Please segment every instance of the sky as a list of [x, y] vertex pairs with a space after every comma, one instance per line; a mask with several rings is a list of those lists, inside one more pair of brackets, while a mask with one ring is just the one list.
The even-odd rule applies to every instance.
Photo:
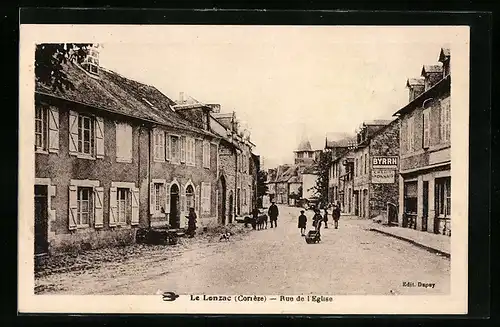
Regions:
[[110, 42], [103, 43], [100, 52], [101, 65], [129, 78], [154, 86], [172, 99], [177, 100], [181, 91], [202, 102], [222, 104], [221, 112], [234, 112], [251, 133], [251, 141], [256, 144], [255, 153], [261, 155], [266, 169], [285, 163], [293, 163], [293, 152], [302, 137], [309, 137], [313, 148], [322, 148], [328, 132], [352, 133], [365, 120], [392, 118], [392, 114], [408, 103], [408, 91], [405, 87], [406, 78], [419, 77], [423, 64], [437, 64], [441, 46], [448, 46], [453, 31], [445, 28], [419, 27], [394, 28], [322, 26], [160, 26], [154, 30], [145, 28], [134, 29], [133, 36], [121, 34]]

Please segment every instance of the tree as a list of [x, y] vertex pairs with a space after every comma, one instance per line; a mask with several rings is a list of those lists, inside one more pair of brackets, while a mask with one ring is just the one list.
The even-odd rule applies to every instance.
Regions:
[[268, 186], [266, 185], [267, 177], [267, 172], [262, 170], [259, 170], [257, 176], [257, 196], [258, 198], [262, 198], [268, 191]]
[[328, 187], [329, 171], [332, 160], [332, 153], [328, 151], [322, 151], [319, 156], [314, 162], [314, 169], [317, 176], [316, 184], [313, 188], [316, 194], [320, 200], [320, 204], [324, 206], [328, 203]]
[[89, 49], [92, 44], [68, 43], [46, 44], [36, 44], [35, 57], [35, 76], [36, 80], [51, 87], [55, 90], [57, 89], [63, 92], [67, 89], [75, 89], [73, 83], [69, 80], [67, 75], [63, 70], [63, 66], [62, 65], [74, 59], [80, 62], [84, 59], [87, 54]]

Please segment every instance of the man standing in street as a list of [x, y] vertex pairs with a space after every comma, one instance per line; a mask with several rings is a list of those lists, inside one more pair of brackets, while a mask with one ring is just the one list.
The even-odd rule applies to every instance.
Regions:
[[279, 215], [279, 211], [274, 201], [273, 201], [268, 211], [269, 219], [270, 217], [271, 229], [273, 226], [273, 221], [274, 223], [274, 227], [277, 227], [277, 219]]

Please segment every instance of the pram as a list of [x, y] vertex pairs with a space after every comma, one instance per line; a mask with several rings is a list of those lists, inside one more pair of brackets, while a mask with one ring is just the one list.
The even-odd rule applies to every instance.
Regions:
[[320, 234], [321, 233], [317, 230], [310, 230], [306, 236], [305, 235], [305, 240], [307, 244], [311, 244], [318, 243], [321, 241]]

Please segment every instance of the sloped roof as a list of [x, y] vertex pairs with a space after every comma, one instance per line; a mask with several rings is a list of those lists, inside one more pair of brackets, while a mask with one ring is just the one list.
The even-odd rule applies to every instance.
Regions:
[[176, 103], [166, 96], [154, 87], [126, 78], [112, 71], [99, 67], [99, 77], [92, 76], [74, 63], [70, 62], [62, 65], [69, 80], [74, 84], [75, 89], [55, 90], [37, 81], [35, 85], [35, 92], [90, 106], [102, 110], [113, 112], [131, 117], [155, 122], [162, 125], [188, 130], [206, 135], [215, 136], [211, 133], [195, 127], [172, 110], [171, 106]]
[[315, 167], [311, 166], [309, 167], [305, 167], [302, 173], [303, 174], [316, 174], [316, 170]]
[[407, 79], [406, 87], [410, 87], [412, 86], [419, 85], [424, 86], [425, 82], [425, 79], [421, 77], [417, 77], [419, 78], [411, 78]]
[[422, 76], [428, 73], [442, 73], [443, 71], [443, 66], [441, 65], [424, 65], [421, 72], [421, 76]]
[[380, 119], [378, 120], [371, 120], [363, 122], [364, 125], [369, 126], [373, 125], [378, 126], [384, 126], [389, 124], [395, 119], [385, 120]]
[[312, 148], [310, 143], [309, 140], [302, 140], [297, 149], [295, 152], [308, 151], [312, 151]]
[[326, 138], [326, 148], [343, 147], [347, 147], [356, 142], [356, 137], [348, 134], [349, 133], [327, 133]]

